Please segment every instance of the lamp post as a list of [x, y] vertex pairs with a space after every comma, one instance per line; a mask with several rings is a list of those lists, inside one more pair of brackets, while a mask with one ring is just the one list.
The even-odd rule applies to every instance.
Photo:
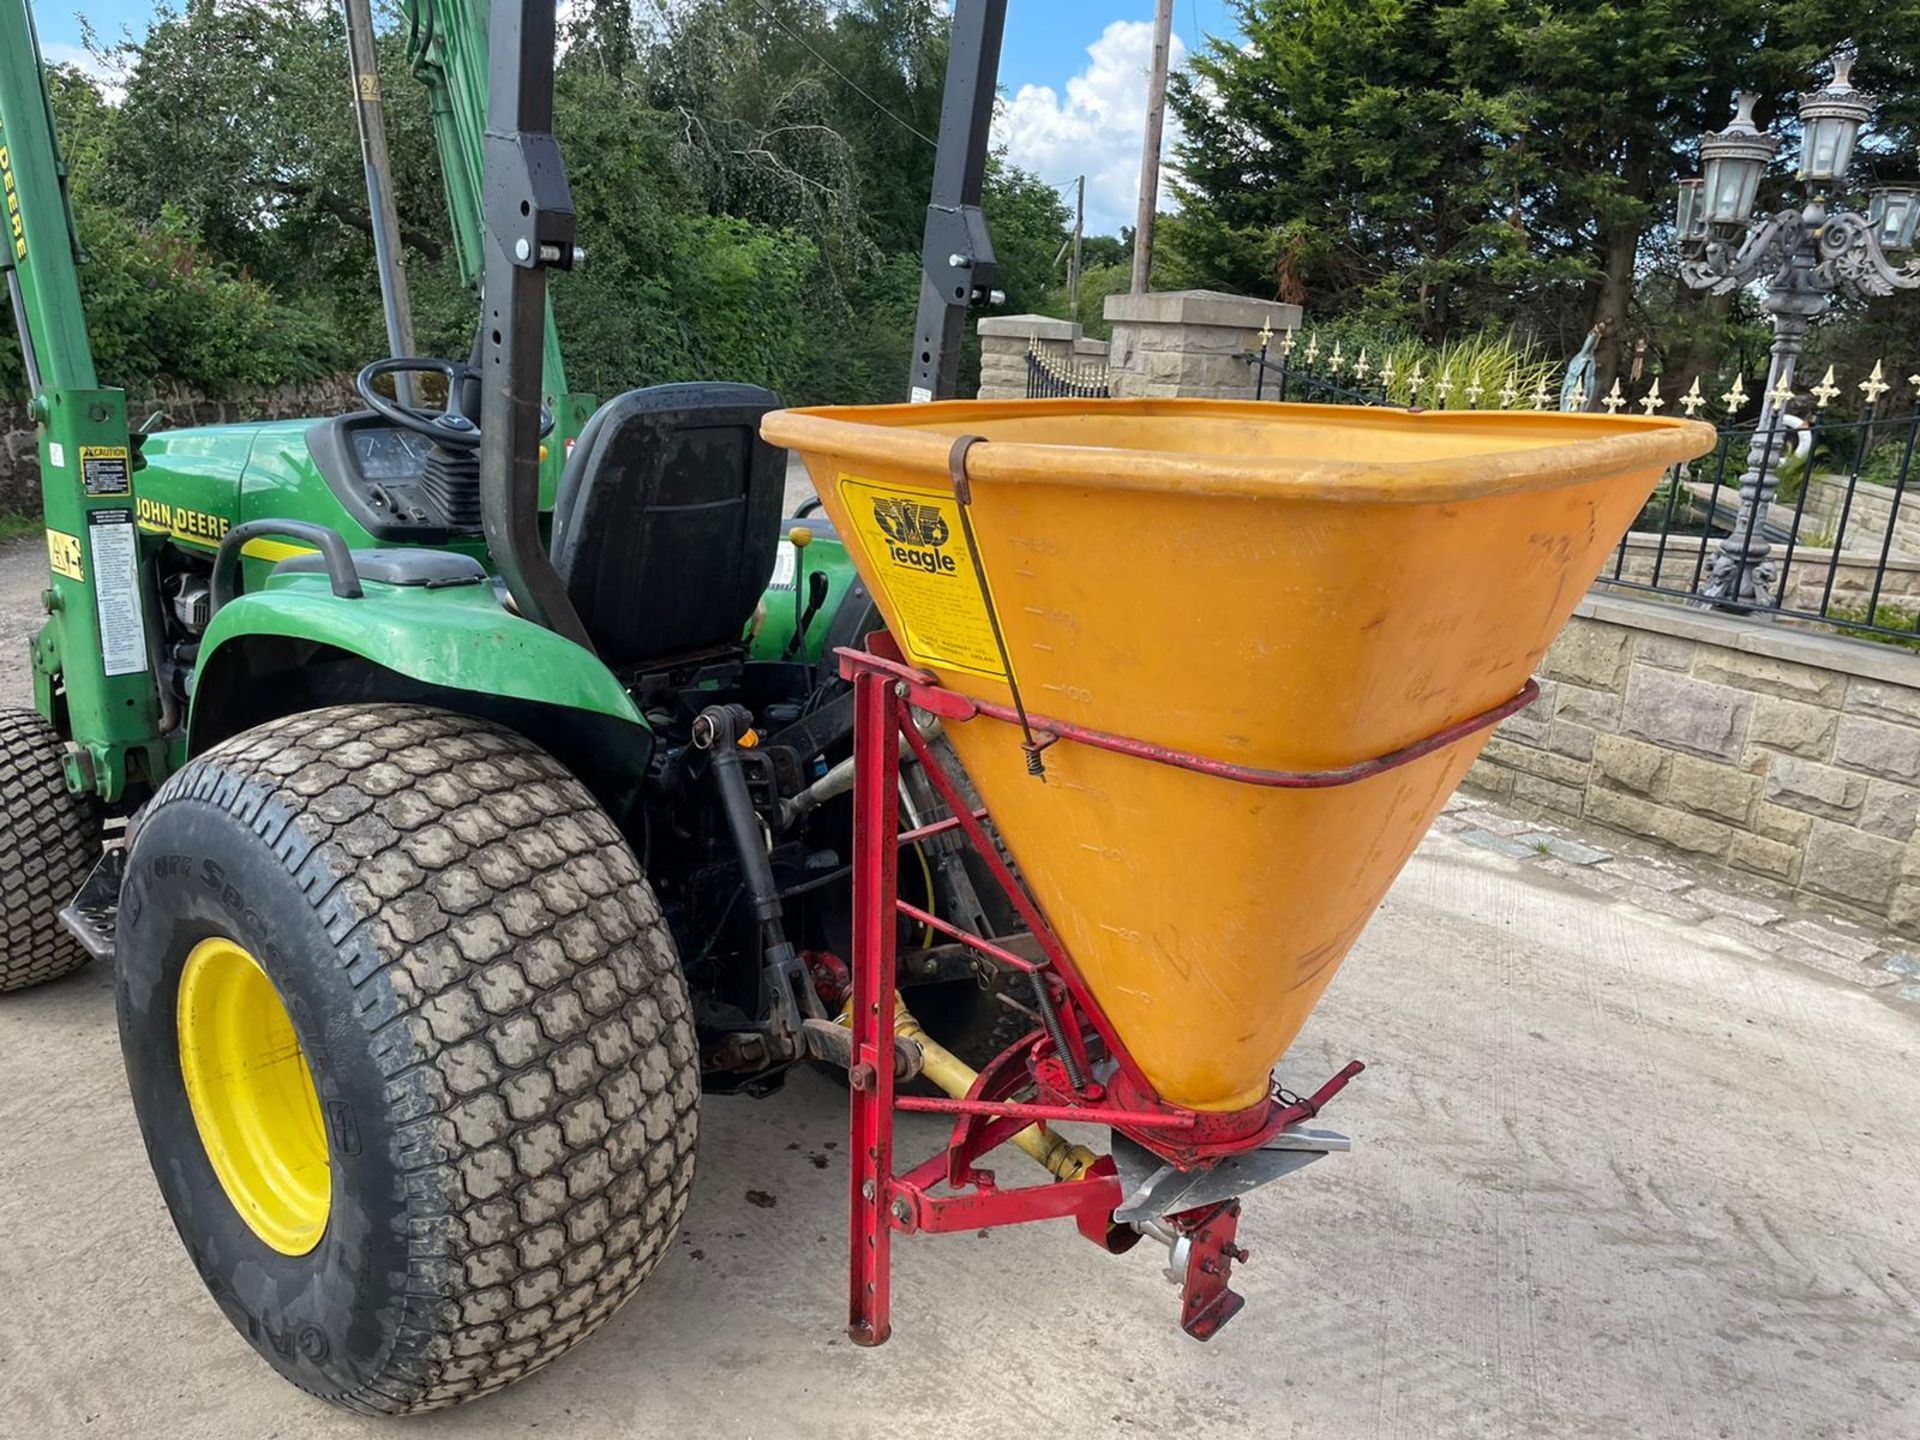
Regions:
[[1862, 299], [1920, 286], [1920, 265], [1895, 266], [1888, 253], [1912, 248], [1920, 218], [1920, 184], [1882, 186], [1872, 191], [1865, 215], [1837, 204], [1860, 130], [1875, 109], [1876, 99], [1851, 85], [1852, 55], [1841, 51], [1832, 61], [1833, 78], [1825, 88], [1800, 95], [1801, 147], [1796, 176], [1806, 187], [1802, 207], [1756, 217], [1751, 213], [1760, 181], [1780, 142], [1756, 128], [1752, 112], [1758, 96], [1742, 92], [1728, 128], [1701, 138], [1702, 178], [1681, 181], [1676, 222], [1683, 250], [1681, 273], [1687, 285], [1722, 295], [1757, 282], [1768, 285], [1764, 305], [1774, 330], [1768, 379], [1740, 487], [1741, 504], [1731, 532], [1721, 540], [1703, 585], [1705, 597], [1734, 609], [1776, 607], [1776, 572], [1762, 525], [1777, 486], [1783, 435], [1777, 419], [1791, 395], [1794, 373], [1808, 330], [1838, 295]]

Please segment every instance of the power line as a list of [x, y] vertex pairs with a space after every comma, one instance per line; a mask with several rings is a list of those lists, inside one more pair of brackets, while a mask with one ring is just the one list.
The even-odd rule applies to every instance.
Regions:
[[818, 52], [809, 42], [796, 32], [771, 8], [762, 12], [809, 54], [891, 120], [924, 143], [938, 150], [937, 142], [890, 109]]

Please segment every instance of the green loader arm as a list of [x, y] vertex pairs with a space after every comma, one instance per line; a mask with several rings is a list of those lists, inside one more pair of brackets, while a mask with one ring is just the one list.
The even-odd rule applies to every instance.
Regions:
[[155, 781], [164, 773], [163, 706], [149, 654], [148, 603], [132, 490], [133, 456], [121, 390], [98, 387], [75, 267], [78, 248], [66, 191], [66, 176], [43, 79], [41, 54], [27, 0], [0, 0], [0, 176], [7, 230], [0, 258], [26, 369], [30, 412], [36, 422], [51, 575], [43, 600], [49, 616], [32, 649], [37, 709], [72, 744], [63, 762], [68, 787], [116, 801], [134, 777]]

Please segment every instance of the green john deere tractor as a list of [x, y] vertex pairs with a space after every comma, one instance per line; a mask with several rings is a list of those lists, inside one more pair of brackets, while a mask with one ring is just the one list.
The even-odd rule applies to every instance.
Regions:
[[[782, 512], [786, 459], [757, 434], [775, 395], [737, 383], [639, 389], [597, 406], [567, 393], [546, 303], [547, 272], [576, 262], [571, 198], [550, 126], [555, 12], [550, 0], [494, 0], [489, 25], [463, 0], [409, 0], [458, 233], [482, 297], [472, 352], [464, 361], [385, 358], [359, 374], [360, 411], [300, 421], [129, 434], [122, 394], [97, 383], [80, 305], [70, 209], [26, 0], [0, 0], [0, 165], [9, 229], [3, 261], [39, 428], [51, 578], [32, 658], [36, 710], [0, 715], [0, 992], [50, 981], [95, 957], [113, 963], [129, 1084], [160, 1189], [196, 1267], [228, 1317], [282, 1376], [320, 1397], [360, 1410], [401, 1413], [481, 1395], [541, 1366], [590, 1332], [635, 1290], [663, 1253], [688, 1202], [701, 1091], [769, 1091], [798, 1063], [832, 1058], [849, 918], [851, 700], [830, 659], [880, 623], [828, 525]], [[951, 393], [960, 321], [993, 273], [977, 202], [1004, 0], [968, 0], [952, 62], [913, 380], [917, 394]], [[993, 1055], [1026, 1021], [983, 990], [965, 953], [914, 927], [900, 961], [928, 1029], [964, 1053]], [[904, 867], [922, 902], [972, 928], [1007, 934], [942, 836]], [[902, 803], [916, 815], [934, 802], [910, 766]]]

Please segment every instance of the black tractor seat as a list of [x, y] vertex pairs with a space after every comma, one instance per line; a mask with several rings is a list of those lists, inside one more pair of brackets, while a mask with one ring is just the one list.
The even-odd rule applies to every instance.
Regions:
[[631, 391], [602, 404], [583, 429], [563, 471], [553, 515], [552, 561], [593, 643], [608, 666], [630, 672], [738, 644], [771, 577], [781, 528], [787, 454], [759, 438], [760, 419], [783, 403], [772, 391], [739, 383], [670, 384]]

